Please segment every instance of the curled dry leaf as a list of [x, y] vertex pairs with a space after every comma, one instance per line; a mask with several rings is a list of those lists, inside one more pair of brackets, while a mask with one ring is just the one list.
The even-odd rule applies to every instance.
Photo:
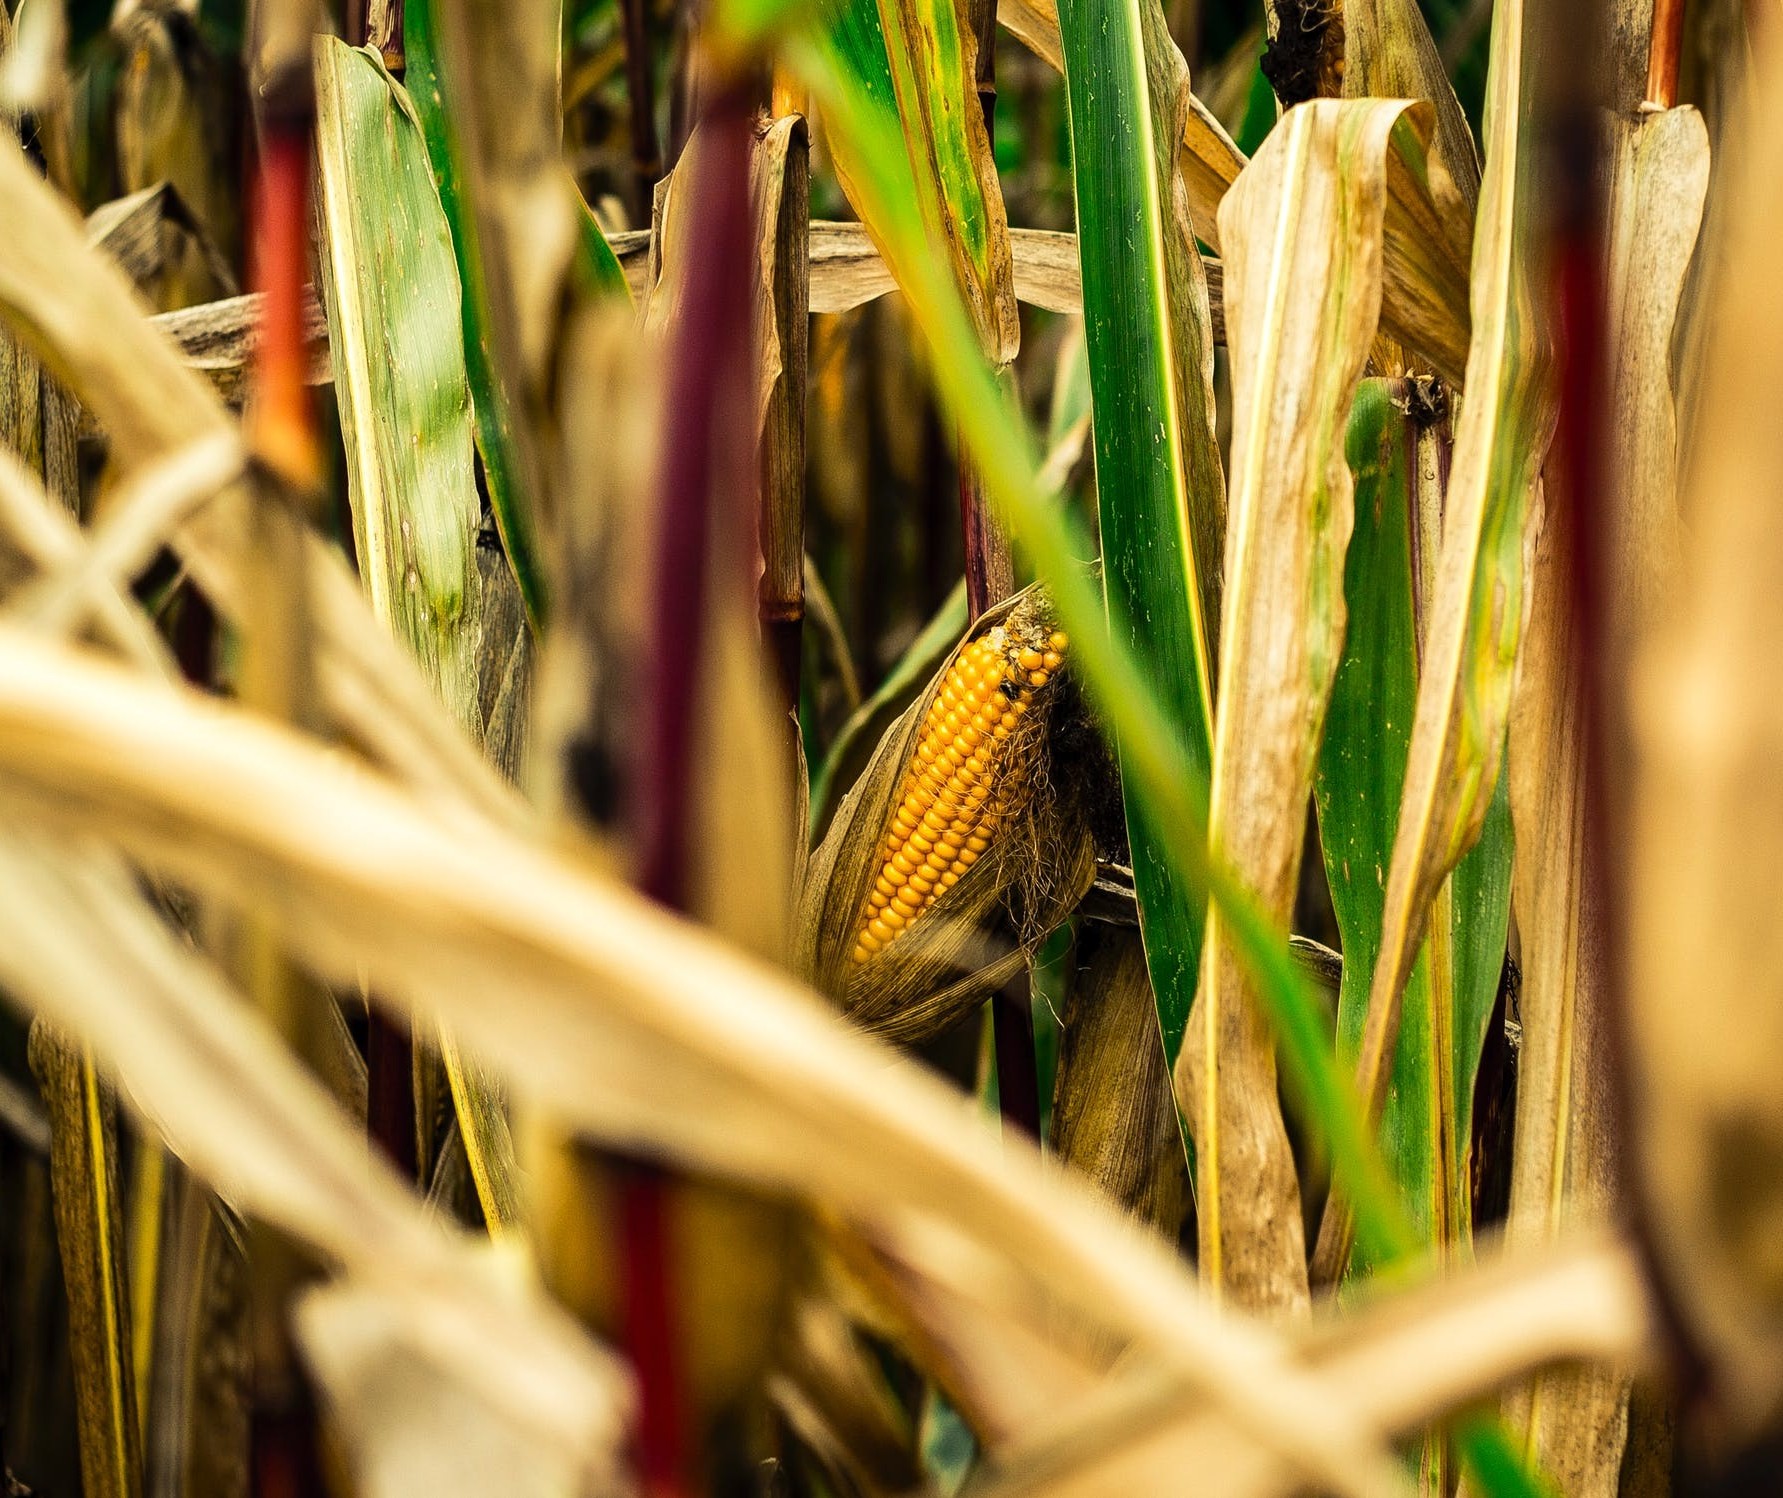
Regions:
[[368, 1152], [363, 1135], [210, 965], [181, 943], [148, 911], [123, 865], [92, 848], [80, 854], [14, 833], [0, 847], [0, 917], [6, 928], [0, 967], [10, 992], [94, 1047], [95, 1057], [120, 1084], [123, 1095], [179, 1156], [237, 1206], [309, 1243], [325, 1261], [401, 1303], [435, 1357], [445, 1357], [505, 1420], [585, 1462], [613, 1449], [623, 1408], [619, 1376], [558, 1311], [549, 1308], [496, 1254], [433, 1219], [390, 1171]]
[[[690, 1165], [791, 1190], [855, 1215], [939, 1222], [992, 1250], [1036, 1296], [1119, 1342], [1148, 1349], [1228, 1410], [1239, 1425], [1330, 1489], [1350, 1495], [1398, 1488], [1393, 1459], [1327, 1392], [1284, 1367], [1278, 1342], [1263, 1329], [1208, 1306], [1171, 1256], [1022, 1144], [963, 1125], [957, 1094], [844, 1027], [803, 989], [590, 870], [575, 868], [509, 831], [413, 793], [237, 708], [152, 684], [80, 652], [0, 629], [0, 768], [10, 816], [94, 831], [230, 902], [277, 897], [303, 960], [338, 978], [364, 974], [375, 996], [452, 1026], [522, 1092], [609, 1145], [651, 1147]], [[96, 944], [59, 943], [69, 961]], [[486, 1002], [492, 987], [508, 998], [498, 1010]]]
[[[1344, 630], [1343, 565], [1352, 523], [1352, 481], [1343, 446], [1349, 407], [1376, 331], [1380, 307], [1388, 162], [1400, 131], [1419, 141], [1429, 122], [1424, 105], [1316, 100], [1289, 111], [1223, 202], [1235, 408], [1226, 594], [1209, 831], [1269, 918], [1286, 927], [1297, 883], [1304, 815]], [[1198, 1150], [1197, 1201], [1203, 1275], [1240, 1304], [1259, 1309], [1305, 1309], [1308, 1293], [1298, 1185], [1278, 1102], [1273, 1043], [1218, 910], [1209, 915], [1198, 999], [1176, 1072], [1178, 1096]]]
[[1089, 1177], [1119, 1206], [1175, 1242], [1188, 1201], [1188, 1179], [1168, 1067], [1158, 1031], [1143, 947], [1136, 928], [1087, 924], [1079, 937], [1080, 966], [1070, 982], [1064, 1009], [1052, 1117], [1052, 1144], [1059, 1157]]
[[1347, 0], [1343, 12], [1344, 92], [1348, 98], [1404, 98], [1429, 102], [1435, 111], [1430, 145], [1433, 156], [1440, 161], [1458, 197], [1462, 211], [1449, 227], [1460, 230], [1463, 250], [1469, 237], [1480, 185], [1480, 161], [1472, 131], [1449, 78], [1429, 27], [1416, 0]]
[[1070, 683], [1060, 674], [1066, 641], [1053, 629], [1044, 593], [1032, 587], [990, 610], [887, 732], [808, 863], [794, 928], [795, 968], [839, 1001], [856, 1023], [889, 1039], [912, 1040], [943, 1031], [1024, 966], [1028, 950], [1074, 906], [1094, 877], [1094, 849], [1075, 794], [1075, 778], [1053, 758], [1054, 722], [1070, 708]]

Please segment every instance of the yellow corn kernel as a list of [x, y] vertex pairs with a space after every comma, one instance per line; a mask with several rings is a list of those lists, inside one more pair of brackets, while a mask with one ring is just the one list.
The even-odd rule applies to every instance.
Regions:
[[1026, 751], [1016, 734], [1021, 719], [1062, 664], [1067, 642], [1063, 634], [1013, 622], [991, 628], [959, 651], [927, 712], [879, 848], [877, 876], [861, 913], [852, 956], [857, 965], [878, 954], [909, 928], [991, 848], [997, 828], [1023, 796], [1024, 767], [1012, 758]]

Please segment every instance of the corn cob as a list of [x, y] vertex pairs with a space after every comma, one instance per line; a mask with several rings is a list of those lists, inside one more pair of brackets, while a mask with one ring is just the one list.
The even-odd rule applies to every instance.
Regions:
[[865, 963], [905, 932], [990, 849], [996, 834], [1018, 814], [1030, 788], [1023, 719], [1062, 664], [1068, 636], [1012, 616], [1008, 622], [994, 627], [960, 649], [929, 709], [899, 790], [895, 811], [879, 846], [876, 878], [861, 912], [852, 956], [855, 964]]

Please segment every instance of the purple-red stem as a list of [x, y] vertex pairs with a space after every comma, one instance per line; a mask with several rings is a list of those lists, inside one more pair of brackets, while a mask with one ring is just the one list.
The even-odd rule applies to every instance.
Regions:
[[714, 98], [702, 122], [701, 147], [690, 192], [695, 223], [669, 364], [668, 421], [660, 464], [657, 565], [653, 598], [650, 699], [637, 774], [639, 884], [646, 894], [675, 909], [685, 908], [694, 722], [703, 649], [714, 499], [722, 493], [737, 497], [735, 523], [719, 529], [754, 539], [753, 485], [735, 483], [735, 474], [755, 472], [750, 350], [753, 314], [753, 240], [748, 180], [750, 121], [740, 92]]
[[[751, 125], [746, 93], [735, 86], [720, 91], [705, 111], [690, 198], [695, 221], [669, 363], [668, 417], [659, 473], [658, 544], [653, 592], [652, 650], [641, 757], [634, 770], [639, 883], [644, 892], [671, 908], [686, 909], [695, 750], [694, 724], [700, 693], [714, 533], [748, 539], [718, 563], [742, 565], [754, 555], [754, 487], [735, 483], [735, 474], [755, 473], [752, 363], [754, 239], [748, 178]], [[677, 1335], [671, 1179], [656, 1166], [633, 1162], [622, 1170], [621, 1230], [627, 1349], [639, 1384], [638, 1472], [646, 1498], [674, 1498], [691, 1492], [694, 1472]], [[720, 518], [715, 505], [734, 496], [737, 512]]]

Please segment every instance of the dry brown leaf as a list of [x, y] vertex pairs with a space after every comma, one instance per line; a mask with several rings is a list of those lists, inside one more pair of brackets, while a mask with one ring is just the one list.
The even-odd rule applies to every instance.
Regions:
[[[1627, 1365], [1652, 1358], [1656, 1332], [1633, 1254], [1627, 1244], [1588, 1236], [1530, 1254], [1509, 1254], [1424, 1286], [1366, 1298], [1346, 1312], [1314, 1323], [1298, 1341], [1305, 1363], [1325, 1376], [1338, 1396], [1365, 1408], [1384, 1427], [1407, 1435], [1536, 1369], [1585, 1361]], [[1023, 1440], [1003, 1449], [982, 1498], [1068, 1498], [1171, 1491], [1186, 1473], [1221, 1471], [1221, 1498], [1257, 1498], [1300, 1490], [1292, 1473], [1188, 1396], [1178, 1380], [1146, 1365], [1125, 1370], [1063, 1418], [1051, 1412]]]
[[1771, 478], [1783, 463], [1783, 431], [1770, 395], [1783, 383], [1783, 283], [1774, 263], [1783, 230], [1783, 35], [1771, 27], [1751, 83], [1730, 216], [1693, 456], [1686, 484], [1681, 587], [1638, 657], [1631, 689], [1636, 758], [1628, 900], [1632, 1130], [1626, 1141], [1659, 1269], [1681, 1319], [1709, 1364], [1720, 1412], [1737, 1431], [1753, 1432], [1783, 1409], [1783, 1288], [1775, 1224], [1783, 1207], [1783, 1093], [1775, 1060], [1783, 1043], [1783, 950], [1768, 871], [1783, 848], [1783, 700], [1775, 689], [1774, 642], [1783, 626], [1783, 512], [1774, 501]]
[[1175, 1242], [1188, 1201], [1188, 1180], [1178, 1118], [1138, 928], [1086, 925], [1077, 939], [1082, 964], [1072, 977], [1063, 1014], [1052, 1115], [1052, 1146], [1059, 1157], [1088, 1176], [1119, 1206]]
[[1147, 1241], [1056, 1167], [965, 1122], [957, 1095], [846, 1029], [808, 993], [590, 871], [576, 869], [499, 827], [417, 799], [368, 770], [228, 706], [106, 666], [90, 654], [0, 631], [0, 769], [9, 813], [61, 827], [99, 827], [140, 856], [229, 901], [277, 900], [305, 961], [334, 976], [365, 974], [375, 994], [450, 1025], [526, 1094], [612, 1146], [654, 1148], [696, 1167], [789, 1189], [871, 1217], [947, 1222], [1001, 1256], [1050, 1301], [1181, 1371], [1246, 1429], [1335, 1490], [1353, 1494], [1397, 1485], [1392, 1459], [1318, 1387], [1286, 1371], [1275, 1339], [1242, 1319], [1214, 1313], [1163, 1246]]
[[[1343, 449], [1349, 406], [1376, 332], [1381, 296], [1388, 163], [1395, 131], [1429, 126], [1422, 106], [1318, 100], [1289, 111], [1221, 205], [1235, 402], [1229, 531], [1209, 831], [1268, 916], [1285, 928], [1292, 909], [1313, 772], [1344, 630], [1343, 569], [1351, 525], [1352, 480]], [[1304, 1311], [1308, 1295], [1299, 1188], [1278, 1101], [1273, 1042], [1218, 910], [1209, 913], [1197, 1003], [1177, 1066], [1177, 1095], [1198, 1147], [1197, 1202], [1202, 1274], [1219, 1293], [1252, 1310]]]
[[179, 1155], [236, 1204], [296, 1235], [361, 1283], [395, 1298], [435, 1356], [447, 1357], [503, 1417], [584, 1462], [617, 1440], [622, 1382], [611, 1366], [494, 1251], [440, 1225], [367, 1148], [363, 1132], [345, 1117], [239, 996], [148, 912], [122, 865], [96, 853], [74, 853], [14, 834], [0, 845], [1, 969], [10, 991], [91, 1045], [126, 1097]]

